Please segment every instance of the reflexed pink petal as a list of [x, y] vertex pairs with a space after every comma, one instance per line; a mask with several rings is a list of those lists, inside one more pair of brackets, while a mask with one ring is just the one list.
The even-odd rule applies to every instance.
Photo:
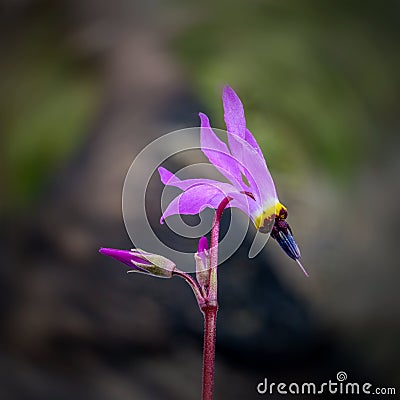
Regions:
[[171, 215], [180, 214], [194, 215], [199, 213], [207, 207], [216, 209], [224, 198], [228, 196], [232, 198], [231, 202], [228, 204], [227, 208], [234, 207], [238, 208], [251, 217], [256, 209], [259, 207], [257, 203], [247, 195], [243, 193], [239, 193], [233, 186], [229, 185], [229, 187], [235, 191], [227, 191], [223, 190], [218, 186], [212, 186], [205, 184], [201, 184], [189, 188], [174, 199], [168, 206], [164, 212], [159, 223], [163, 223], [164, 219]]
[[260, 148], [257, 142], [251, 132], [246, 128], [245, 137], [245, 141], [252, 147], [256, 150], [260, 157], [264, 158], [264, 157]]
[[162, 167], [159, 167], [158, 170], [161, 180], [163, 184], [176, 187], [182, 190], [186, 190], [193, 186], [196, 186], [200, 184], [204, 184], [216, 187], [227, 193], [236, 190], [231, 184], [223, 182], [215, 181], [216, 180], [198, 178], [194, 179], [190, 179], [182, 180], [175, 175], [169, 171]]
[[194, 215], [199, 213], [207, 207], [213, 208], [217, 208], [220, 203], [227, 195], [227, 193], [222, 191], [219, 187], [203, 184], [193, 186], [188, 189], [175, 198], [167, 207], [162, 216], [160, 221], [162, 224], [164, 219], [171, 215], [178, 214], [185, 214]]
[[[239, 98], [232, 88], [225, 86], [222, 95], [224, 111], [224, 117], [228, 134], [228, 141], [230, 150], [233, 157], [237, 160], [242, 163], [242, 148], [240, 142], [234, 141], [232, 137], [235, 136], [245, 141], [246, 122], [245, 119], [243, 106]], [[241, 166], [239, 169], [243, 172]]]
[[225, 86], [222, 95], [224, 111], [224, 117], [227, 129], [228, 132], [237, 136], [244, 140], [245, 138], [245, 134], [246, 124], [243, 106], [239, 98], [232, 88], [228, 86]]
[[243, 172], [250, 184], [250, 190], [258, 200], [262, 203], [267, 202], [270, 198], [276, 199], [277, 197], [275, 186], [273, 180], [262, 155], [260, 156], [258, 152], [246, 142], [241, 140], [236, 137], [232, 137], [232, 140], [237, 142], [242, 147], [242, 154]]
[[225, 121], [228, 133], [229, 146], [232, 154], [238, 161], [242, 163], [242, 146], [239, 142], [232, 140], [232, 135], [235, 135], [246, 142], [257, 151], [261, 158], [263, 156], [261, 150], [252, 133], [246, 128], [246, 124], [243, 106], [239, 98], [232, 88], [225, 86], [222, 96], [225, 114]]
[[225, 86], [223, 93], [223, 99], [225, 114], [225, 121], [227, 126], [229, 145], [232, 154], [240, 164], [239, 168], [250, 184], [250, 192], [262, 203], [268, 201], [268, 199], [277, 197], [274, 183], [266, 165], [266, 163], [260, 148], [254, 137], [246, 127], [246, 125], [242, 103], [231, 87]]
[[[181, 180], [169, 171], [162, 167], [158, 168], [163, 183], [167, 185], [174, 186], [186, 191], [195, 189], [193, 196], [199, 199], [200, 203], [205, 206], [199, 211], [196, 202], [188, 205], [193, 205], [194, 209], [186, 214], [197, 214], [203, 209], [207, 207], [213, 208], [217, 208], [223, 198], [229, 195], [232, 199], [226, 208], [233, 207], [239, 208], [250, 217], [258, 207], [256, 202], [247, 195], [238, 191], [239, 190], [230, 184], [207, 179], [193, 179]], [[181, 206], [182, 212], [178, 212], [177, 203], [181, 201], [192, 203], [192, 198], [184, 196], [178, 200], [179, 196], [171, 202], [160, 221], [162, 223], [167, 216], [183, 212], [186, 206]], [[174, 202], [177, 202], [172, 206], [170, 205]]]
[[200, 141], [203, 152], [212, 164], [229, 180], [235, 185], [243, 189], [245, 188], [241, 175], [240, 167], [235, 159], [231, 154], [226, 144], [221, 141], [215, 134], [210, 126], [209, 119], [204, 113], [198, 113], [201, 120], [201, 126]]

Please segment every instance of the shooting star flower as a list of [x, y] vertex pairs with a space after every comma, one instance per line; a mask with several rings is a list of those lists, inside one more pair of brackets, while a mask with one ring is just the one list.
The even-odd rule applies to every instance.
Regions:
[[201, 147], [203, 152], [209, 160], [230, 183], [221, 182], [208, 179], [192, 179], [182, 180], [161, 166], [158, 170], [162, 181], [165, 185], [174, 186], [184, 191], [173, 199], [164, 212], [161, 218], [161, 223], [169, 216], [176, 214], [197, 214], [207, 207], [217, 209], [222, 200], [228, 196], [231, 200], [226, 207], [235, 207], [240, 209], [249, 216], [258, 231], [262, 233], [270, 233], [289, 257], [295, 260], [307, 276], [309, 276], [299, 261], [300, 251], [293, 237], [292, 231], [286, 220], [288, 214], [285, 206], [279, 201], [274, 183], [261, 150], [252, 133], [247, 129], [243, 106], [238, 96], [231, 87], [225, 86], [222, 97], [224, 110], [224, 115], [228, 136], [228, 145], [218, 138], [211, 127], [207, 116], [202, 113], [198, 113], [201, 121], [200, 138]]

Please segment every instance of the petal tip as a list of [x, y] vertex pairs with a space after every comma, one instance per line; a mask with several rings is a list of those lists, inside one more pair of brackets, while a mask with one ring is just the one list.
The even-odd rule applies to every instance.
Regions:
[[227, 85], [225, 85], [223, 89], [223, 95], [222, 93], [223, 98], [231, 100], [239, 101], [241, 103], [239, 97], [235, 91], [231, 86]]
[[198, 253], [200, 253], [204, 252], [204, 251], [209, 249], [208, 241], [206, 237], [204, 236], [202, 236], [199, 241], [198, 246]]
[[158, 172], [159, 172], [160, 176], [166, 171], [167, 171], [165, 168], [160, 166], [160, 167], [157, 168]]
[[113, 249], [101, 247], [99, 250], [99, 254], [100, 253], [104, 255], [108, 255], [107, 256], [111, 254], [112, 250]]
[[168, 185], [168, 182], [173, 178], [173, 174], [169, 171], [163, 167], [158, 167], [158, 172], [160, 176], [161, 181], [164, 185]]
[[207, 115], [201, 112], [200, 111], [198, 115], [199, 117], [201, 122], [201, 126], [209, 126], [209, 119]]
[[223, 93], [235, 93], [233, 89], [230, 85], [226, 84], [225, 84], [223, 88]]

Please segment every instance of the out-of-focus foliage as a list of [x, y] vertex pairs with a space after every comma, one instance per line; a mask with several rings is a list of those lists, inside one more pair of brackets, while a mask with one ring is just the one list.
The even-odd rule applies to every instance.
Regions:
[[[245, 103], [248, 125], [267, 152], [270, 162], [283, 170], [298, 168], [311, 160], [314, 167], [323, 167], [339, 178], [345, 177], [376, 150], [375, 145], [390, 132], [391, 123], [395, 121], [396, 109], [399, 99], [399, 81], [400, 59], [397, 40], [399, 28], [398, 18], [400, 2], [388, 1], [383, 3], [348, 1], [323, 2], [315, 1], [264, 2], [248, 0], [245, 7], [240, 0], [227, 1], [203, 1], [196, 20], [176, 42], [178, 54], [188, 67], [198, 92], [213, 115], [214, 127], [224, 127], [220, 111], [221, 104], [216, 92], [227, 82], [235, 88]], [[284, 152], [290, 153], [291, 165], [287, 165], [287, 157], [281, 157]], [[387, 121], [386, 126], [379, 125], [379, 121]]]
[[47, 14], [36, 17], [28, 14], [26, 22], [21, 29], [1, 44], [2, 62], [0, 66], [0, 118], [2, 122], [1, 170], [0, 175], [3, 185], [7, 189], [3, 196], [2, 212], [12, 209], [23, 209], [40, 193], [49, 177], [53, 175], [62, 162], [78, 145], [87, 131], [89, 121], [93, 118], [93, 113], [96, 102], [96, 82], [94, 77], [87, 74], [85, 65], [65, 42], [59, 17], [53, 20], [52, 15]]

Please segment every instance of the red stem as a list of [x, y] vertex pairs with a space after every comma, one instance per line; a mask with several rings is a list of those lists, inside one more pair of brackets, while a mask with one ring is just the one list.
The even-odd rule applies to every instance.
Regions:
[[223, 211], [231, 200], [231, 197], [225, 197], [218, 207], [215, 214], [211, 233], [210, 254], [210, 281], [208, 295], [206, 305], [202, 309], [204, 316], [204, 338], [203, 361], [203, 373], [202, 396], [202, 400], [212, 400], [213, 398], [215, 359], [216, 325], [218, 307], [217, 298], [217, 277], [218, 255], [218, 248], [220, 221]]
[[217, 209], [215, 214], [211, 233], [210, 254], [210, 283], [209, 294], [208, 298], [211, 305], [217, 305], [217, 277], [218, 255], [218, 247], [219, 237], [220, 221], [224, 210], [228, 204], [232, 199], [229, 197], [225, 197], [221, 202]]
[[202, 400], [212, 400], [213, 398], [214, 375], [215, 353], [216, 331], [216, 321], [218, 306], [207, 306], [203, 308], [204, 318], [204, 338], [203, 361], [203, 372], [202, 395]]

